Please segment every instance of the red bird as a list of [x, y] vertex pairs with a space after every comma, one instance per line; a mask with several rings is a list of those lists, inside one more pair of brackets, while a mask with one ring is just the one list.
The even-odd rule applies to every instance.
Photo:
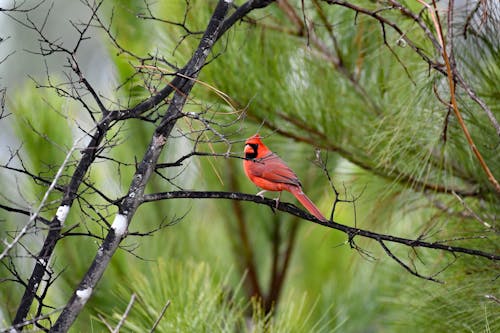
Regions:
[[244, 170], [248, 178], [256, 185], [264, 190], [256, 194], [261, 197], [263, 193], [267, 191], [276, 191], [281, 193], [284, 190], [292, 193], [303, 206], [314, 216], [318, 219], [324, 222], [328, 221], [310, 199], [303, 193], [301, 184], [295, 173], [286, 165], [284, 161], [264, 145], [259, 134], [256, 134], [246, 140], [244, 149], [245, 159], [243, 162]]

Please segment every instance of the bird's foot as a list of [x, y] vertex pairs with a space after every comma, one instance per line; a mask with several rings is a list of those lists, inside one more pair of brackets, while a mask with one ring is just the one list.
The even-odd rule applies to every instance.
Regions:
[[264, 195], [263, 194], [268, 191], [265, 190], [263, 190], [259, 192], [255, 195], [261, 197], [263, 199], [264, 199]]
[[278, 208], [280, 201], [281, 193], [283, 192], [279, 192], [278, 198], [277, 196], [275, 199], [274, 199], [276, 203], [275, 206], [276, 210]]

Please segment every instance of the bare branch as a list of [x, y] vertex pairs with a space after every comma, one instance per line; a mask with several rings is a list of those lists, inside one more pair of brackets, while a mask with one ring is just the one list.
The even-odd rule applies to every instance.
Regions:
[[17, 311], [13, 324], [16, 325], [22, 323], [25, 319], [36, 295], [37, 289], [45, 273], [47, 264], [55, 248], [57, 242], [60, 236], [62, 225], [70, 209], [73, 202], [77, 195], [77, 191], [95, 158], [95, 155], [98, 150], [99, 145], [104, 138], [109, 126], [109, 120], [105, 117], [97, 126], [96, 130], [85, 150], [83, 150], [83, 155], [76, 168], [66, 189], [57, 214], [51, 219], [49, 232], [45, 240], [43, 245], [32, 273], [29, 279], [29, 283], [24, 293]]
[[112, 332], [113, 333], [118, 333], [125, 322], [126, 318], [127, 318], [129, 313], [136, 298], [136, 293], [132, 294], [131, 298], [126, 308], [126, 309], [117, 325]]
[[[194, 84], [193, 80], [187, 80], [179, 87], [174, 96], [165, 115], [154, 133], [148, 148], [141, 162], [138, 166], [127, 195], [119, 206], [119, 211], [105, 240], [102, 244], [91, 266], [57, 320], [52, 329], [53, 332], [62, 332], [67, 331], [81, 311], [93, 292], [121, 241], [125, 236], [130, 222], [142, 200], [144, 190], [154, 169], [168, 137], [178, 119], [183, 116], [181, 111]], [[185, 68], [186, 74], [190, 77], [196, 78], [204, 64], [211, 49], [215, 42], [229, 7], [229, 3], [225, 0], [220, 0], [216, 8], [198, 47], [193, 56]], [[151, 108], [155, 104], [149, 104]]]
[[253, 202], [259, 204], [263, 204], [293, 215], [328, 228], [336, 229], [345, 233], [350, 237], [362, 236], [363, 237], [373, 239], [379, 242], [383, 241], [402, 244], [415, 248], [427, 248], [440, 250], [452, 253], [461, 253], [473, 256], [477, 256], [496, 261], [500, 260], [500, 255], [479, 250], [449, 245], [436, 242], [431, 243], [423, 241], [419, 239], [408, 239], [385, 234], [382, 234], [348, 226], [333, 221], [323, 222], [306, 212], [289, 203], [280, 202], [277, 207], [275, 200], [247, 194], [234, 192], [196, 191], [174, 191], [172, 192], [166, 192], [144, 195], [143, 202], [148, 202], [171, 199], [227, 199]]
[[411, 268], [406, 264], [402, 261], [389, 250], [383, 241], [379, 241], [379, 243], [389, 257], [396, 261], [396, 262], [411, 274], [417, 277], [435, 282], [442, 283], [444, 283], [442, 281], [432, 278], [434, 277], [428, 276], [424, 276], [420, 274], [414, 269]]
[[0, 333], [7, 333], [16, 332], [26, 326], [33, 325], [43, 320], [48, 319], [53, 315], [62, 310], [60, 309], [55, 309], [45, 314], [37, 316], [29, 320], [26, 320], [20, 323], [7, 328], [1, 330]]
[[[54, 178], [49, 187], [45, 193], [37, 209], [30, 215], [30, 219], [28, 221], [15, 237], [13, 241], [9, 243], [6, 241], [4, 241], [5, 246], [3, 250], [0, 254], [0, 260], [2, 260], [8, 253], [26, 233], [29, 229], [34, 221], [37, 220], [39, 214], [41, 210], [45, 205], [49, 195], [55, 187], [65, 168], [69, 160], [72, 156], [73, 151], [74, 151], [82, 138], [80, 138], [75, 141], [58, 170]], [[67, 213], [68, 212], [64, 212], [64, 219]]]
[[163, 307], [158, 317], [152, 327], [150, 331], [148, 332], [152, 333], [154, 332], [158, 325], [161, 320], [166, 312], [166, 311], [170, 305], [170, 300], [167, 300], [166, 304]]

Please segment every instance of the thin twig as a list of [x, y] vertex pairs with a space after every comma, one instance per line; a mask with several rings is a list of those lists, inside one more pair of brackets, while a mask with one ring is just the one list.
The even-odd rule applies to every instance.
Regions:
[[112, 332], [114, 330], [112, 326], [108, 323], [104, 316], [99, 313], [98, 312], [97, 316], [110, 332]]
[[17, 332], [24, 327], [30, 325], [32, 325], [42, 320], [47, 319], [48, 319], [53, 315], [62, 310], [60, 309], [62, 308], [57, 308], [45, 314], [37, 316], [33, 318], [11, 326], [7, 328], [3, 329], [0, 330], [0, 333], [6, 333]]
[[166, 304], [163, 307], [158, 317], [152, 327], [149, 333], [153, 333], [157, 327], [159, 323], [163, 317], [171, 302], [169, 301], [171, 300], [167, 300]]
[[28, 221], [19, 232], [14, 239], [10, 243], [4, 240], [5, 247], [0, 256], [1, 261], [8, 253], [20, 240], [26, 233], [31, 226], [33, 222], [37, 219], [49, 196], [55, 187], [72, 155], [73, 151], [76, 149], [77, 145], [84, 137], [81, 137], [74, 141], [73, 145], [68, 152], [64, 160], [60, 166], [49, 187], [45, 193], [39, 205], [35, 211], [31, 215]]
[[126, 318], [127, 318], [130, 311], [136, 298], [136, 294], [134, 293], [133, 293], [129, 302], [124, 313], [123, 314], [120, 320], [115, 328], [112, 332], [113, 333], [118, 333], [121, 327], [125, 322]]
[[483, 220], [480, 216], [471, 209], [467, 204], [458, 194], [454, 193], [453, 192], [454, 195], [459, 201], [466, 210], [470, 213], [472, 217], [478, 221], [485, 227], [489, 229], [492, 229], [492, 225]]
[[424, 276], [417, 272], [415, 268], [414, 270], [396, 256], [390, 250], [385, 244], [384, 241], [379, 241], [379, 243], [389, 257], [396, 261], [396, 262], [411, 274], [423, 279], [429, 280], [434, 282], [443, 283], [443, 282], [434, 278], [430, 276]]

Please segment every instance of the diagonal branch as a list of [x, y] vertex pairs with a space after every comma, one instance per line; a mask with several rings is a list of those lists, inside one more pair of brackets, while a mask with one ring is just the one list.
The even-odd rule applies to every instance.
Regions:
[[79, 162], [69, 184], [66, 188], [63, 198], [56, 214], [51, 220], [49, 224], [50, 228], [43, 245], [37, 257], [38, 258], [29, 279], [28, 285], [24, 293], [14, 319], [13, 325], [18, 325], [24, 322], [35, 297], [39, 286], [45, 273], [49, 260], [53, 253], [57, 242], [60, 236], [62, 226], [77, 194], [78, 189], [95, 158], [98, 148], [110, 126], [107, 118], [104, 118], [97, 126], [97, 128], [85, 150], [83, 150], [83, 156]]
[[322, 222], [306, 212], [289, 203], [280, 202], [277, 208], [276, 201], [271, 199], [263, 198], [253, 195], [243, 193], [231, 192], [201, 191], [173, 191], [171, 192], [164, 192], [144, 195], [143, 202], [148, 202], [172, 199], [226, 199], [253, 202], [259, 204], [263, 204], [271, 207], [275, 207], [279, 210], [293, 215], [328, 228], [336, 229], [343, 232], [351, 238], [359, 236], [375, 240], [379, 243], [383, 241], [401, 244], [414, 248], [426, 248], [439, 250], [455, 254], [460, 253], [468, 255], [482, 257], [491, 260], [500, 261], [500, 255], [480, 250], [444, 244], [440, 242], [426, 242], [419, 239], [411, 239], [373, 232], [368, 230], [352, 227], [338, 223], [334, 221]]
[[[179, 118], [183, 117], [182, 110], [189, 94], [195, 82], [191, 80], [185, 80], [182, 85], [176, 88], [176, 92], [162, 120], [155, 131], [145, 154], [131, 182], [127, 195], [119, 205], [119, 211], [104, 241], [97, 252], [93, 262], [52, 328], [50, 332], [66, 332], [70, 327], [83, 308], [95, 289], [110, 261], [122, 241], [126, 236], [128, 227], [139, 206], [142, 202], [145, 187], [154, 171], [158, 159], [174, 126]], [[229, 0], [219, 0], [197, 49], [185, 68], [186, 75], [196, 78], [199, 72], [204, 65], [211, 50], [216, 41], [220, 29], [229, 8]]]
[[112, 332], [113, 333], [119, 333], [120, 329], [123, 325], [134, 303], [136, 298], [136, 293], [132, 294], [131, 298], [126, 308], [126, 309], [117, 325]]
[[[130, 109], [125, 110], [121, 110], [111, 113], [115, 119], [126, 119], [136, 117], [160, 104], [163, 100], [175, 90], [185, 84], [185, 82], [197, 76], [193, 73], [189, 73], [188, 69], [184, 66], [179, 72], [173, 80], [164, 88], [154, 95]], [[263, 8], [274, 2], [276, 0], [248, 0], [234, 11], [230, 16], [223, 20], [222, 26], [217, 32], [216, 37], [216, 41], [222, 36], [236, 23], [243, 18], [254, 9]], [[228, 4], [233, 1], [227, 0]]]
[[379, 243], [384, 250], [387, 255], [394, 260], [401, 266], [411, 274], [423, 279], [429, 280], [435, 282], [442, 283], [442, 281], [436, 279], [430, 276], [424, 276], [417, 272], [416, 269], [413, 269], [392, 253], [392, 251], [385, 245], [384, 241], [379, 241]]
[[159, 323], [165, 314], [166, 310], [167, 310], [171, 303], [170, 299], [169, 301], [168, 299], [166, 303], [163, 307], [159, 315], [155, 321], [152, 327], [149, 332], [149, 333], [153, 333], [156, 329]]

